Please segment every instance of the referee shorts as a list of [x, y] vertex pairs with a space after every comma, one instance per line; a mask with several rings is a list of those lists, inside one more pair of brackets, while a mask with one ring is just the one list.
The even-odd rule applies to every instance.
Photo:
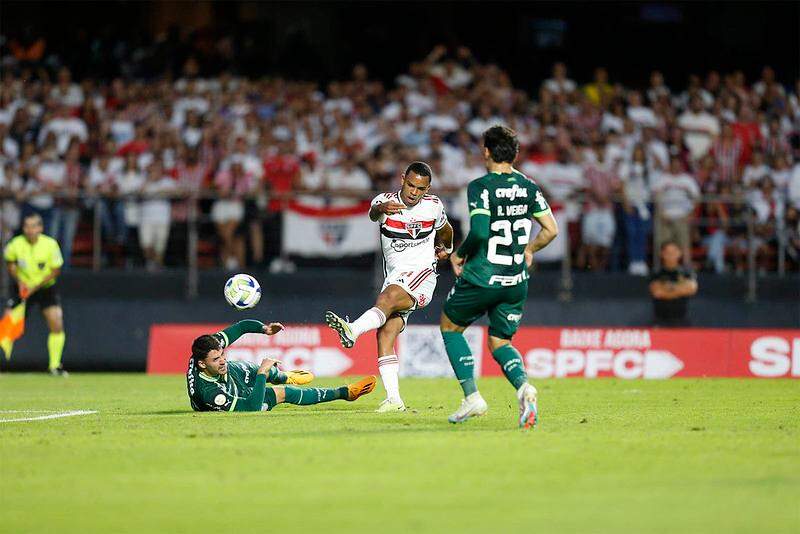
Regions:
[[[34, 305], [43, 310], [49, 307], [61, 305], [61, 299], [57, 284], [39, 290], [29, 297], [26, 302], [28, 308]], [[18, 287], [15, 284], [12, 288], [12, 297], [7, 300], [7, 307], [12, 308], [21, 302], [19, 295]]]

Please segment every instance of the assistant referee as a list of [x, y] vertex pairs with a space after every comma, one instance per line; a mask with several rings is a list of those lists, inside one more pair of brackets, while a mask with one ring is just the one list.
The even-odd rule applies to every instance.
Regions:
[[23, 221], [23, 234], [10, 240], [4, 251], [4, 257], [10, 274], [16, 283], [15, 295], [8, 302], [8, 307], [14, 307], [22, 300], [26, 300], [26, 313], [32, 304], [39, 306], [46, 321], [50, 332], [47, 343], [49, 356], [49, 372], [55, 376], [67, 376], [61, 362], [66, 337], [63, 326], [63, 314], [58, 291], [57, 280], [64, 262], [60, 248], [56, 240], [43, 234], [43, 220], [39, 214], [26, 215]]

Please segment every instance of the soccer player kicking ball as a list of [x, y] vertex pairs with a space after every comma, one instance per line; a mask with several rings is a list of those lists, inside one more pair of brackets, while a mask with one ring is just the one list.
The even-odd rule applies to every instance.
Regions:
[[[469, 183], [467, 193], [470, 212], [470, 231], [460, 247], [450, 258], [457, 279], [444, 304], [440, 327], [447, 354], [465, 396], [459, 409], [448, 418], [451, 423], [459, 423], [486, 413], [489, 407], [478, 391], [474, 377], [474, 360], [463, 334], [466, 328], [486, 312], [489, 319], [489, 349], [508, 380], [516, 390], [520, 408], [519, 426], [528, 429], [537, 423], [537, 390], [528, 382], [522, 358], [510, 342], [521, 320], [528, 291], [528, 273], [533, 261], [533, 254], [551, 242], [558, 233], [557, 224], [538, 186], [512, 167], [519, 151], [519, 142], [512, 129], [496, 125], [484, 133], [484, 154], [488, 174]], [[530, 240], [533, 219], [542, 227], [534, 239]]]
[[376, 383], [376, 376], [370, 376], [355, 383], [335, 388], [301, 388], [293, 386], [310, 383], [314, 377], [309, 371], [281, 371], [276, 367], [277, 361], [269, 358], [263, 359], [260, 366], [245, 361], [229, 361], [225, 358], [224, 349], [246, 333], [256, 333], [274, 335], [284, 328], [280, 323], [264, 324], [256, 320], [243, 320], [213, 335], [203, 335], [194, 340], [187, 373], [187, 387], [191, 405], [195, 411], [267, 411], [281, 403], [308, 405], [337, 400], [353, 401], [361, 396], [372, 392]]
[[436, 196], [427, 194], [432, 182], [432, 169], [424, 162], [412, 162], [402, 176], [401, 191], [378, 194], [372, 202], [369, 218], [380, 225], [385, 280], [382, 289], [373, 306], [351, 323], [328, 310], [325, 315], [326, 323], [339, 334], [342, 345], [351, 349], [359, 336], [377, 328], [378, 366], [387, 395], [376, 411], [380, 413], [404, 411], [405, 407], [399, 392], [399, 361], [394, 348], [396, 338], [405, 327], [409, 316], [414, 310], [425, 307], [431, 300], [436, 284], [438, 260], [445, 260], [452, 251], [453, 230], [447, 219], [442, 202]]

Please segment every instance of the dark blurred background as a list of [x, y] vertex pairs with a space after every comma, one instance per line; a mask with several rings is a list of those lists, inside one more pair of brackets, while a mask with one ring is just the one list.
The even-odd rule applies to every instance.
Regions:
[[642, 3], [570, 2], [403, 2], [209, 2], [129, 1], [82, 2], [4, 1], [2, 7], [2, 33], [11, 39], [46, 34], [49, 54], [58, 54], [67, 64], [74, 64], [77, 78], [90, 73], [110, 77], [120, 74], [152, 75], [171, 70], [176, 76], [187, 57], [197, 56], [203, 76], [227, 70], [241, 75], [272, 74], [319, 81], [347, 77], [354, 62], [365, 62], [373, 76], [388, 81], [438, 44], [468, 46], [484, 62], [496, 63], [510, 72], [515, 86], [531, 89], [547, 76], [554, 61], [567, 61], [574, 77], [588, 80], [594, 67], [605, 65], [612, 78], [628, 85], [643, 86], [655, 64], [664, 72], [668, 84], [684, 84], [687, 74], [741, 69], [749, 80], [759, 74], [763, 65], [771, 65], [784, 79], [779, 81], [790, 84], [800, 73], [800, 2], [646, 2]]

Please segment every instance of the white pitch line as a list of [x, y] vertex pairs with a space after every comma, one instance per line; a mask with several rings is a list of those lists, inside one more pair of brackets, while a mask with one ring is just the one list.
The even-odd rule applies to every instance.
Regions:
[[[54, 413], [47, 415], [32, 417], [9, 419], [0, 419], [0, 423], [33, 421], [52, 419], [76, 416], [95, 414], [98, 411], [90, 410], [77, 410], [75, 411], [70, 411], [66, 412]], [[32, 412], [34, 411], [8, 411], [4, 413], [17, 413]]]

